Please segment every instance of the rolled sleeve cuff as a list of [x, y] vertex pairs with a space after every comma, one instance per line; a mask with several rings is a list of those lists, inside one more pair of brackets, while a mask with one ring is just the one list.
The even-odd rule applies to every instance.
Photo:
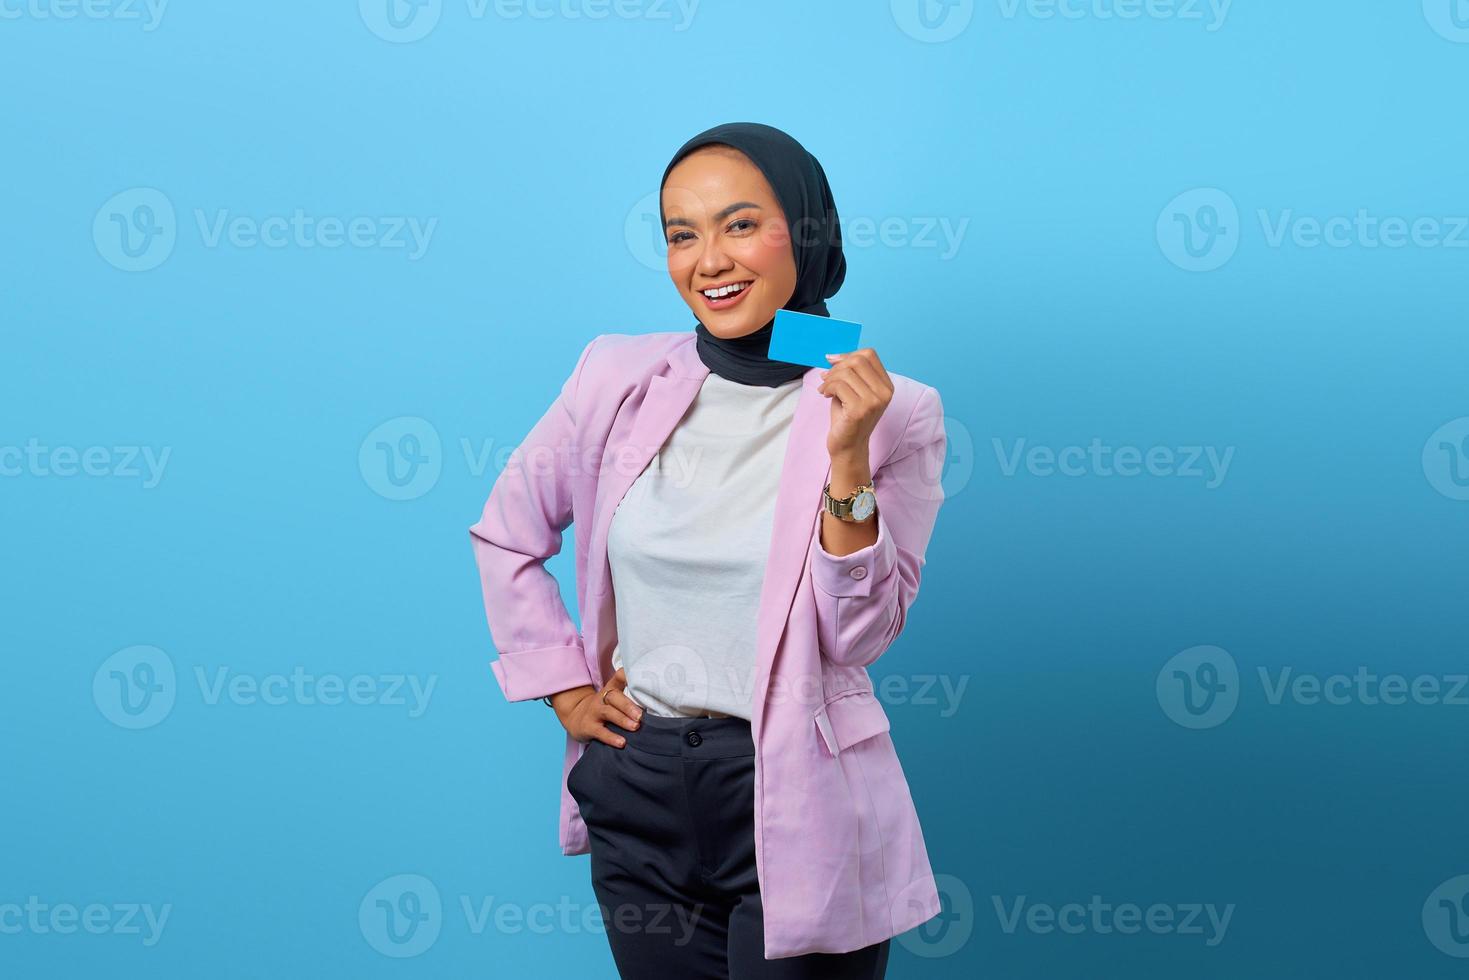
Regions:
[[561, 691], [581, 686], [595, 686], [586, 665], [583, 648], [579, 646], [565, 646], [506, 653], [502, 652], [497, 660], [489, 665], [507, 700], [513, 702], [542, 698]]
[[880, 582], [890, 575], [896, 564], [895, 546], [886, 531], [886, 523], [879, 512], [876, 518], [878, 522], [878, 536], [875, 543], [844, 556], [833, 556], [822, 547], [819, 526], [813, 537], [811, 552], [813, 582], [822, 592], [835, 597], [869, 596], [875, 581]]

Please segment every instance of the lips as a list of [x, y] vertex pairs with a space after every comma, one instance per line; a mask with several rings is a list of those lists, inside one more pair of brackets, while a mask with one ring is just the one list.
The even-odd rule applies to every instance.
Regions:
[[753, 281], [747, 281], [747, 285], [739, 291], [719, 299], [711, 299], [708, 295], [701, 291], [699, 293], [707, 308], [714, 311], [730, 309], [739, 303], [752, 291]]

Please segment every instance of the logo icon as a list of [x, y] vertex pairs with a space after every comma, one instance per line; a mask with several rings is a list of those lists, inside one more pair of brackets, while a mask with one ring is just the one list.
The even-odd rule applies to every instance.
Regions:
[[1238, 703], [1240, 692], [1240, 680], [1237, 666], [1230, 653], [1216, 646], [1202, 645], [1190, 648], [1175, 655], [1163, 666], [1156, 678], [1157, 699], [1165, 714], [1178, 725], [1192, 729], [1208, 729], [1223, 724], [1233, 713]]
[[658, 192], [653, 192], [640, 199], [627, 214], [624, 229], [626, 245], [633, 256], [642, 266], [654, 271], [664, 271], [666, 267], [667, 244], [660, 222], [660, 196]]
[[1461, 875], [1443, 882], [1427, 897], [1422, 912], [1422, 920], [1425, 933], [1432, 944], [1446, 955], [1457, 958], [1469, 958], [1469, 875]]
[[1461, 501], [1469, 500], [1469, 417], [1463, 417], [1447, 423], [1434, 432], [1424, 445], [1422, 456], [1423, 470], [1430, 484], [1443, 496]]
[[708, 664], [700, 652], [679, 644], [664, 644], [646, 651], [639, 656], [628, 669], [627, 676], [630, 686], [662, 704], [676, 708], [703, 702], [708, 698], [711, 688]]
[[101, 714], [111, 722], [125, 729], [138, 730], [153, 727], [161, 722], [170, 714], [175, 702], [177, 690], [175, 670], [170, 657], [162, 650], [154, 646], [138, 645], [122, 649], [109, 656], [96, 671], [93, 682], [93, 699]]
[[422, 39], [432, 32], [439, 22], [442, 12], [442, 0], [359, 0], [359, 11], [363, 21], [370, 31], [384, 40], [395, 43], [411, 43]]
[[410, 500], [424, 495], [436, 485], [442, 470], [442, 446], [438, 432], [432, 424], [422, 418], [405, 416], [388, 420], [371, 431], [359, 447], [359, 468], [364, 480], [373, 491], [390, 500]]
[[359, 907], [359, 927], [368, 944], [379, 953], [394, 958], [407, 958], [420, 955], [436, 942], [442, 927], [442, 902], [436, 886], [424, 876], [413, 874], [400, 874], [388, 878], [373, 887], [364, 897]]
[[[966, 488], [974, 473], [976, 458], [972, 433], [961, 420], [945, 414], [942, 418], [945, 447], [943, 457], [927, 453], [922, 459], [923, 465], [916, 470], [900, 470], [894, 479], [901, 491], [916, 500], [934, 501], [951, 498]], [[917, 441], [926, 442], [934, 436], [924, 431], [916, 436]]]
[[177, 225], [173, 204], [163, 192], [150, 188], [135, 188], [118, 193], [100, 207], [94, 219], [93, 232], [94, 242], [100, 256], [116, 268], [129, 272], [144, 272], [158, 267], [171, 255], [177, 239]]
[[1423, 0], [1422, 4], [1424, 15], [1431, 27], [1441, 36], [1448, 40], [1458, 43], [1469, 43], [1469, 0]]
[[[938, 914], [898, 936], [898, 941], [911, 952], [922, 958], [939, 958], [953, 955], [967, 944], [973, 931], [975, 919], [974, 904], [971, 892], [960, 878], [948, 874], [936, 874], [934, 879], [942, 906]], [[913, 882], [900, 892], [891, 907], [895, 922], [906, 915], [918, 901], [919, 882]]]
[[1165, 257], [1179, 268], [1193, 272], [1208, 272], [1222, 267], [1233, 257], [1240, 244], [1240, 216], [1234, 200], [1220, 189], [1205, 188], [1185, 192], [1169, 203], [1159, 216], [1156, 229], [1159, 246]]
[[974, 0], [891, 0], [891, 9], [896, 24], [904, 33], [921, 42], [930, 43], [942, 43], [953, 39], [963, 32], [969, 25], [974, 13]]

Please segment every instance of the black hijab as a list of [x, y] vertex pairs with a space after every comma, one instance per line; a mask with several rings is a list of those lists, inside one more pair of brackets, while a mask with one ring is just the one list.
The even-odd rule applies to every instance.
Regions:
[[[661, 191], [673, 167], [692, 151], [713, 144], [727, 145], [743, 153], [763, 173], [783, 210], [790, 232], [797, 274], [795, 290], [783, 309], [829, 317], [825, 299], [835, 295], [844, 281], [846, 266], [842, 249], [840, 225], [832, 193], [820, 162], [793, 138], [775, 127], [754, 123], [728, 123], [707, 130], [684, 143], [667, 166], [660, 185], [660, 226], [667, 229], [661, 203]], [[773, 320], [751, 334], [731, 339], [717, 337], [700, 320], [695, 327], [697, 353], [712, 372], [739, 383], [773, 387], [802, 376], [810, 366], [769, 359], [767, 354], [773, 329]]]

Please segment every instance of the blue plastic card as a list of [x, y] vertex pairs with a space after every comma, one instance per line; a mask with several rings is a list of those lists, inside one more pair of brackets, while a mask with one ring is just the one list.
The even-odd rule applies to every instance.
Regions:
[[771, 340], [767, 355], [770, 359], [824, 368], [829, 368], [834, 363], [826, 359], [825, 354], [847, 353], [860, 347], [861, 323], [816, 315], [805, 314], [782, 309], [776, 312]]

